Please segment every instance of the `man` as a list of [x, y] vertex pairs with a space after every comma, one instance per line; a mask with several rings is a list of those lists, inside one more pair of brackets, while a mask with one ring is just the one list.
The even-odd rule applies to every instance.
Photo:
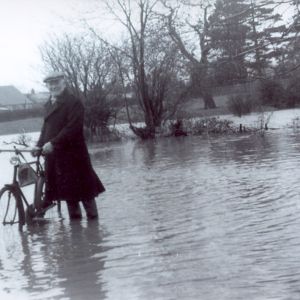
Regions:
[[46, 111], [44, 122], [39, 139], [37, 143], [37, 147], [42, 149], [42, 152], [45, 156], [45, 175], [46, 181], [45, 202], [41, 213], [44, 213], [47, 209], [53, 205], [53, 200], [66, 200], [67, 205], [70, 218], [82, 218], [79, 202], [81, 200], [88, 219], [98, 218], [97, 207], [95, 201], [95, 197], [106, 190], [92, 167], [84, 137], [83, 131], [84, 109], [83, 105], [80, 100], [69, 92], [64, 74], [60, 72], [51, 72], [44, 80], [50, 92], [50, 100], [45, 104]]

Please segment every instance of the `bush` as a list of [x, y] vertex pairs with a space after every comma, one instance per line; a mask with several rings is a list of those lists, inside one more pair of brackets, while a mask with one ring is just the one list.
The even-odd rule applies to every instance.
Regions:
[[100, 143], [116, 141], [120, 141], [122, 138], [122, 136], [120, 132], [115, 128], [105, 127], [101, 128], [97, 128], [96, 134], [92, 134], [92, 133], [89, 128], [85, 127], [84, 128], [84, 134], [85, 138], [88, 143]]
[[230, 112], [234, 115], [236, 115], [240, 117], [243, 115], [251, 113], [253, 109], [254, 105], [250, 95], [245, 95], [247, 96], [241, 95], [236, 95], [230, 97], [227, 103], [227, 107]]
[[287, 91], [288, 91], [287, 102], [287, 106], [290, 108], [292, 108], [300, 104], [300, 85], [299, 87], [300, 74], [295, 74], [295, 76], [291, 77], [288, 82]]
[[[89, 93], [87, 98], [84, 103], [85, 109], [85, 115], [84, 124], [90, 132], [91, 139], [98, 138], [96, 139], [101, 139], [101, 137], [108, 134], [108, 128], [110, 120], [115, 117], [116, 114], [113, 108], [110, 106], [107, 95], [100, 89], [95, 89]], [[115, 99], [111, 99], [112, 102]]]
[[180, 119], [178, 119], [174, 122], [170, 122], [169, 127], [170, 135], [178, 137], [179, 136], [187, 136], [187, 132], [186, 131], [183, 127], [183, 121]]
[[238, 127], [234, 125], [235, 124], [231, 121], [226, 119], [222, 120], [216, 117], [210, 117], [212, 118], [208, 118], [197, 120], [192, 120], [185, 122], [185, 131], [193, 135], [200, 135], [204, 133], [211, 134], [217, 134], [234, 133], [239, 131]]
[[284, 108], [288, 107], [288, 93], [284, 88], [280, 82], [273, 80], [266, 80], [261, 82], [261, 85], [259, 91], [260, 93], [259, 97], [262, 105], [267, 105], [272, 106], [278, 108]]

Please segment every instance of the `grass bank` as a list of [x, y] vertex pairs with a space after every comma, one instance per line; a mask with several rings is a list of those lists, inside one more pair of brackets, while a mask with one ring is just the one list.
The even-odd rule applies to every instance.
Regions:
[[[218, 96], [220, 97], [215, 97], [217, 108], [213, 109], [204, 109], [204, 105], [202, 100], [198, 98], [193, 98], [186, 101], [182, 107], [178, 111], [177, 115], [174, 119], [189, 120], [196, 118], [206, 118], [219, 117], [222, 119], [226, 118], [226, 119], [234, 121], [235, 124], [241, 124], [251, 127], [257, 127], [258, 120], [262, 117], [262, 114], [258, 112], [246, 116], [238, 117], [234, 117], [229, 111], [226, 105], [227, 97], [223, 96]], [[0, 135], [15, 134], [27, 133], [32, 132], [36, 132], [40, 131], [43, 122], [42, 118], [27, 118], [29, 119], [16, 120], [14, 121], [0, 122]], [[124, 110], [123, 116], [121, 112], [118, 115], [118, 130], [124, 131], [128, 134], [127, 116]], [[264, 110], [267, 112], [274, 111], [274, 108], [264, 107]], [[276, 120], [276, 116], [272, 116], [271, 121]], [[294, 118], [298, 117], [298, 115], [294, 114]], [[135, 122], [141, 122], [141, 120], [135, 120]], [[263, 116], [267, 118], [268, 113]], [[277, 124], [273, 126], [277, 128]], [[274, 124], [270, 124], [271, 126]]]
[[14, 134], [18, 134], [31, 132], [35, 132], [40, 130], [43, 122], [42, 118], [28, 118], [30, 119], [25, 119], [12, 121], [2, 122], [0, 124], [0, 135]]

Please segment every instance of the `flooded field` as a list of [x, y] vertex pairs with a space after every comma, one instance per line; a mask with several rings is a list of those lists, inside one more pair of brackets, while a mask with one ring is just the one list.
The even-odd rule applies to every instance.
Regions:
[[[267, 132], [264, 136], [256, 135], [209, 137], [167, 138], [144, 142], [135, 141], [108, 144], [99, 149], [91, 149], [93, 165], [108, 190], [96, 200], [100, 211], [100, 222], [87, 222], [84, 217], [82, 221], [70, 222], [63, 206], [64, 219], [59, 219], [54, 211], [49, 213], [47, 222], [34, 226], [25, 228], [23, 233], [19, 233], [16, 226], [0, 226], [0, 299], [48, 299], [171, 300], [175, 299], [228, 300], [285, 300], [300, 299], [300, 132], [286, 129]], [[9, 166], [6, 158], [1, 156], [1, 185], [9, 179]]]

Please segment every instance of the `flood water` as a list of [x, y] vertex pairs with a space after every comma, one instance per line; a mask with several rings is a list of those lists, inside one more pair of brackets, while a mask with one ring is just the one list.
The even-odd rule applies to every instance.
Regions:
[[285, 129], [268, 132], [265, 136], [251, 135], [216, 137], [202, 137], [168, 138], [145, 142], [133, 141], [109, 144], [99, 149], [91, 149], [92, 163], [108, 190], [97, 201], [101, 216], [99, 222], [87, 222], [84, 217], [82, 221], [70, 222], [64, 210], [64, 219], [57, 218], [54, 211], [47, 222], [26, 228], [20, 234], [15, 226], [0, 226], [0, 299], [117, 299], [168, 300], [174, 299], [233, 300], [300, 299], [300, 132]]

